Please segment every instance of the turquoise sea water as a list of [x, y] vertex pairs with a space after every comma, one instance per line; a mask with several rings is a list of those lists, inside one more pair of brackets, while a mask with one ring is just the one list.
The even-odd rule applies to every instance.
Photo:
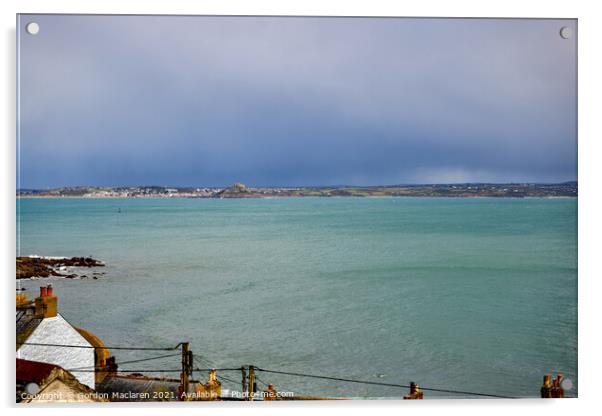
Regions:
[[[567, 395], [577, 395], [577, 199], [293, 198], [216, 200], [202, 199], [18, 199], [18, 254], [23, 255], [72, 256], [89, 255], [107, 262], [106, 277], [98, 280], [53, 280], [61, 313], [73, 324], [94, 332], [109, 345], [171, 346], [189, 340], [198, 367], [235, 367], [252, 364], [263, 368], [401, 384], [414, 381], [423, 386], [516, 396], [538, 396], [543, 374], [562, 372], [576, 386]], [[274, 383], [277, 389], [308, 395], [358, 397], [399, 397], [407, 392], [403, 389], [257, 373], [261, 381]], [[121, 366], [125, 369], [179, 369], [177, 357]], [[161, 355], [156, 352], [114, 351], [118, 361]], [[21, 284], [35, 295], [40, 281], [26, 281]], [[426, 392], [425, 397], [464, 397], [456, 395]], [[224, 371], [223, 375], [238, 382], [241, 373]], [[237, 384], [224, 380], [224, 388], [240, 389]], [[206, 378], [206, 374], [196, 373], [195, 378]]]

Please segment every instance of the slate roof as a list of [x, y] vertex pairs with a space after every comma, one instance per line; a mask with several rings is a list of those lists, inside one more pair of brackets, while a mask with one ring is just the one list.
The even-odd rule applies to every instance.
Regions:
[[[177, 400], [178, 394], [179, 380], [157, 378], [133, 375], [108, 375], [101, 383], [97, 383], [96, 387], [96, 391], [100, 393], [108, 393], [112, 401], [141, 401], [166, 400]], [[171, 393], [166, 396], [156, 397], [152, 394], [156, 392], [167, 392]], [[145, 398], [145, 394], [151, 396]]]
[[34, 307], [29, 307], [18, 308], [16, 311], [16, 349], [18, 350], [22, 343], [26, 342], [26, 341], [33, 332], [42, 321], [42, 318], [35, 318]]

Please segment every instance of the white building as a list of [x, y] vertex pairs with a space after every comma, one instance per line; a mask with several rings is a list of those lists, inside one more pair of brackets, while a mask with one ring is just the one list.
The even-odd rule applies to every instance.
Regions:
[[[16, 401], [22, 403], [59, 403], [108, 401], [108, 395], [98, 395], [90, 388], [82, 384], [71, 374], [60, 367], [55, 365], [46, 363], [17, 359], [16, 364]], [[28, 390], [27, 388], [31, 383], [35, 383], [39, 389], [37, 393]]]
[[[29, 302], [17, 303], [16, 319], [17, 337], [17, 358], [57, 365], [68, 371], [81, 383], [93, 389], [95, 388], [95, 365], [96, 361], [95, 346], [86, 339], [78, 329], [74, 327], [57, 312], [57, 298], [53, 293], [51, 285], [40, 288], [40, 295], [33, 303]], [[52, 344], [50, 345], [34, 345], [36, 344]], [[88, 371], [76, 371], [76, 369], [84, 370]]]

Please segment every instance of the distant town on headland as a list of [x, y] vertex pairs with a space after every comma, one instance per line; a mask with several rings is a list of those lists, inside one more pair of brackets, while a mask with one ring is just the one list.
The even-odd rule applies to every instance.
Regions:
[[495, 184], [491, 183], [441, 184], [415, 185], [367, 186], [263, 187], [249, 187], [239, 182], [225, 188], [213, 187], [177, 187], [155, 186], [102, 187], [79, 186], [54, 188], [45, 190], [35, 189], [17, 189], [17, 197], [60, 198], [226, 198], [261, 198], [284, 197], [511, 197], [515, 198], [528, 197], [577, 197], [578, 187], [576, 180], [554, 184], [520, 183]]

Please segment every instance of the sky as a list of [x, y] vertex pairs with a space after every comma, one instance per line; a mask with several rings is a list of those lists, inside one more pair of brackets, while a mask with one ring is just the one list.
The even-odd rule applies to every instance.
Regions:
[[[372, 185], [482, 182], [563, 182], [577, 179], [576, 20], [258, 17], [21, 15], [18, 22], [18, 123], [17, 186], [22, 189], [73, 186], [226, 186], [239, 181], [251, 186]], [[39, 23], [39, 33], [32, 35], [23, 30], [29, 22]], [[573, 36], [567, 40], [558, 35], [561, 27], [573, 28]]]

